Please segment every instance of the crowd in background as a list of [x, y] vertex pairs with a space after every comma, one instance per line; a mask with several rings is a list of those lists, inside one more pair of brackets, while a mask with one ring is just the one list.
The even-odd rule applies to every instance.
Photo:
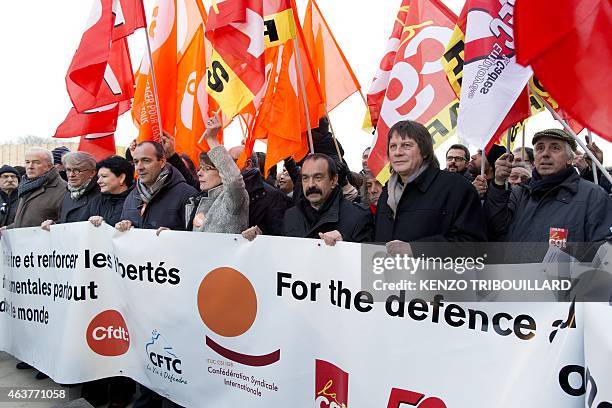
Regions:
[[[112, 156], [98, 162], [87, 152], [71, 152], [62, 147], [50, 151], [34, 147], [26, 153], [24, 167], [4, 165], [0, 169], [0, 228], [5, 229], [40, 226], [48, 231], [52, 224], [88, 221], [98, 227], [104, 222], [124, 232], [132, 228], [153, 229], [159, 234], [166, 230], [241, 234], [248, 241], [266, 235], [321, 239], [329, 246], [341, 241], [385, 244], [389, 253], [412, 254], [420, 242], [550, 242], [552, 230], [564, 232], [563, 238], [567, 243], [602, 242], [612, 237], [612, 185], [600, 172], [595, 185], [589, 157], [577, 150], [576, 141], [559, 129], [542, 130], [533, 136], [533, 148], [520, 147], [509, 153], [504, 147], [495, 145], [485, 154], [480, 150], [471, 153], [466, 146], [455, 144], [446, 151], [446, 165], [443, 171], [434, 153], [432, 138], [424, 126], [412, 121], [397, 122], [387, 134], [387, 150], [391, 174], [384, 186], [367, 167], [369, 148], [362, 153], [362, 169], [351, 171], [346, 163], [341, 145], [335, 143], [324, 119], [313, 132], [314, 152], [299, 161], [286, 157], [281, 168], [264, 175], [265, 153], [253, 153], [239, 169], [238, 164], [244, 146], [227, 149], [216, 141], [221, 126], [217, 117], [208, 119], [204, 136], [211, 150], [201, 154], [196, 166], [187, 155], [176, 152], [172, 135], [164, 132], [160, 142], [134, 142], [126, 152], [126, 157]], [[120, 378], [87, 384], [83, 392], [89, 400], [104, 399], [110, 386], [112, 407], [127, 406], [134, 392], [133, 381]], [[134, 407], [168, 403], [152, 392], [142, 389]], [[587, 146], [601, 163], [604, 155], [594, 142]]]

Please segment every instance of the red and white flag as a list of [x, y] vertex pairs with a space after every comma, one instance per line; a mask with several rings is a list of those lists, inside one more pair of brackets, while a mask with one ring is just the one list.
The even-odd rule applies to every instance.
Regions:
[[457, 98], [447, 80], [445, 72], [440, 62], [445, 48], [451, 37], [457, 17], [440, 0], [403, 0], [385, 54], [367, 95], [369, 117], [377, 129], [368, 162], [369, 167], [379, 180], [385, 181], [388, 177], [387, 156], [387, 135], [391, 126], [402, 120], [412, 120], [425, 124], [442, 112]]
[[468, 10], [466, 28], [463, 73], [457, 131], [460, 138], [466, 143], [483, 148], [487, 146], [498, 130], [504, 129], [528, 117], [530, 113], [529, 98], [526, 86], [533, 72], [530, 68], [519, 65], [516, 61], [513, 28], [514, 0], [468, 0], [466, 6]]

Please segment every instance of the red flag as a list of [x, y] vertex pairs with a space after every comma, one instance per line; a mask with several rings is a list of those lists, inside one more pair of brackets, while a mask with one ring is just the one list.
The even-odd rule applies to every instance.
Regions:
[[[66, 75], [67, 90], [73, 106], [66, 118], [58, 127], [54, 137], [66, 137], [83, 136], [88, 139], [104, 136], [113, 137], [119, 115], [130, 109], [134, 86], [134, 82], [126, 35], [131, 35], [137, 28], [146, 26], [143, 6], [141, 0], [94, 0], [87, 27]], [[104, 142], [82, 142], [85, 150], [94, 145], [102, 146], [106, 150], [110, 150], [110, 143], [106, 137]], [[114, 140], [112, 140], [112, 149], [114, 152]]]
[[90, 137], [81, 137], [78, 149], [78, 151], [84, 151], [89, 153], [93, 155], [97, 162], [98, 161], [102, 160], [112, 155], [116, 154], [116, 148], [113, 134], [108, 135], [100, 137], [88, 136]]
[[115, 18], [113, 30], [112, 40], [116, 40], [123, 37], [133, 34], [135, 30], [142, 27], [146, 27], [146, 21], [145, 12], [143, 6], [143, 0], [121, 0], [117, 2], [117, 6], [115, 12], [116, 17]]
[[514, 16], [518, 62], [524, 65], [530, 64], [539, 80], [561, 108], [583, 125], [612, 142], [612, 77], [606, 69], [612, 65], [612, 54], [610, 50], [610, 33], [612, 33], [612, 6], [609, 0], [564, 0], [551, 6], [550, 2], [521, 0], [516, 3]]
[[[138, 26], [143, 26], [144, 20], [141, 7], [140, 12], [133, 7], [134, 1], [123, 3], [111, 0], [94, 0], [87, 28], [84, 33], [67, 73], [66, 82], [68, 93], [75, 109], [79, 112], [125, 100], [131, 99], [133, 95], [133, 76], [127, 43], [125, 35], [131, 33]], [[118, 31], [114, 32], [116, 20], [118, 24]], [[127, 15], [131, 20], [125, 20]]]
[[118, 116], [130, 109], [130, 101], [121, 102], [79, 113], [73, 107], [63, 122], [58, 127], [53, 137], [58, 138], [68, 138], [88, 135], [93, 134], [102, 134], [109, 135], [115, 132], [118, 118]]

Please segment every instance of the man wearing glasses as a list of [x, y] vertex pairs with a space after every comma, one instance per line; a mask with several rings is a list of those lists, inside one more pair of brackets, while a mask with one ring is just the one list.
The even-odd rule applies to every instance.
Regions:
[[[67, 190], [64, 195], [60, 215], [59, 223], [67, 223], [85, 221], [91, 216], [90, 211], [91, 202], [100, 194], [100, 189], [97, 183], [96, 170], [96, 160], [92, 155], [86, 152], [68, 152], [62, 158], [62, 163], [66, 172], [68, 181]], [[55, 222], [51, 219], [43, 222], [41, 226], [44, 230], [49, 230], [49, 226]]]
[[468, 181], [472, 182], [474, 178], [471, 174], [468, 169], [468, 163], [470, 159], [470, 153], [467, 147], [463, 145], [459, 144], [453, 144], [448, 150], [446, 154], [446, 170], [450, 172], [455, 172], [464, 176]]

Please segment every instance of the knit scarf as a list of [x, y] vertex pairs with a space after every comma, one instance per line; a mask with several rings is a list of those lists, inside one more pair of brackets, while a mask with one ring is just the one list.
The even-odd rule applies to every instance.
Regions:
[[397, 207], [401, 198], [406, 185], [412, 182], [422, 174], [427, 168], [429, 164], [423, 164], [416, 172], [409, 176], [404, 184], [399, 176], [399, 174], [395, 173], [392, 174], [387, 184], [387, 190], [388, 196], [387, 203], [395, 215]]
[[18, 197], [20, 198], [29, 196], [30, 193], [46, 184], [49, 180], [57, 176], [57, 171], [54, 167], [48, 171], [40, 176], [32, 179], [29, 179], [26, 175], [22, 176], [21, 181], [18, 186]]
[[74, 187], [69, 184], [68, 185], [67, 187], [70, 193], [71, 198], [76, 201], [77, 200], [83, 196], [87, 189], [90, 183], [92, 182], [93, 178], [90, 178], [90, 179], [81, 184], [80, 186]]
[[563, 183], [567, 178], [576, 173], [573, 167], [569, 167], [565, 169], [544, 178], [535, 170], [533, 172], [532, 179], [529, 186], [530, 187], [532, 196], [537, 200], [541, 198], [554, 188]]
[[170, 172], [170, 165], [166, 163], [166, 165], [162, 170], [153, 184], [149, 187], [145, 186], [140, 179], [137, 182], [136, 187], [142, 202], [148, 204], [153, 196], [160, 191], [163, 186], [167, 183]]

